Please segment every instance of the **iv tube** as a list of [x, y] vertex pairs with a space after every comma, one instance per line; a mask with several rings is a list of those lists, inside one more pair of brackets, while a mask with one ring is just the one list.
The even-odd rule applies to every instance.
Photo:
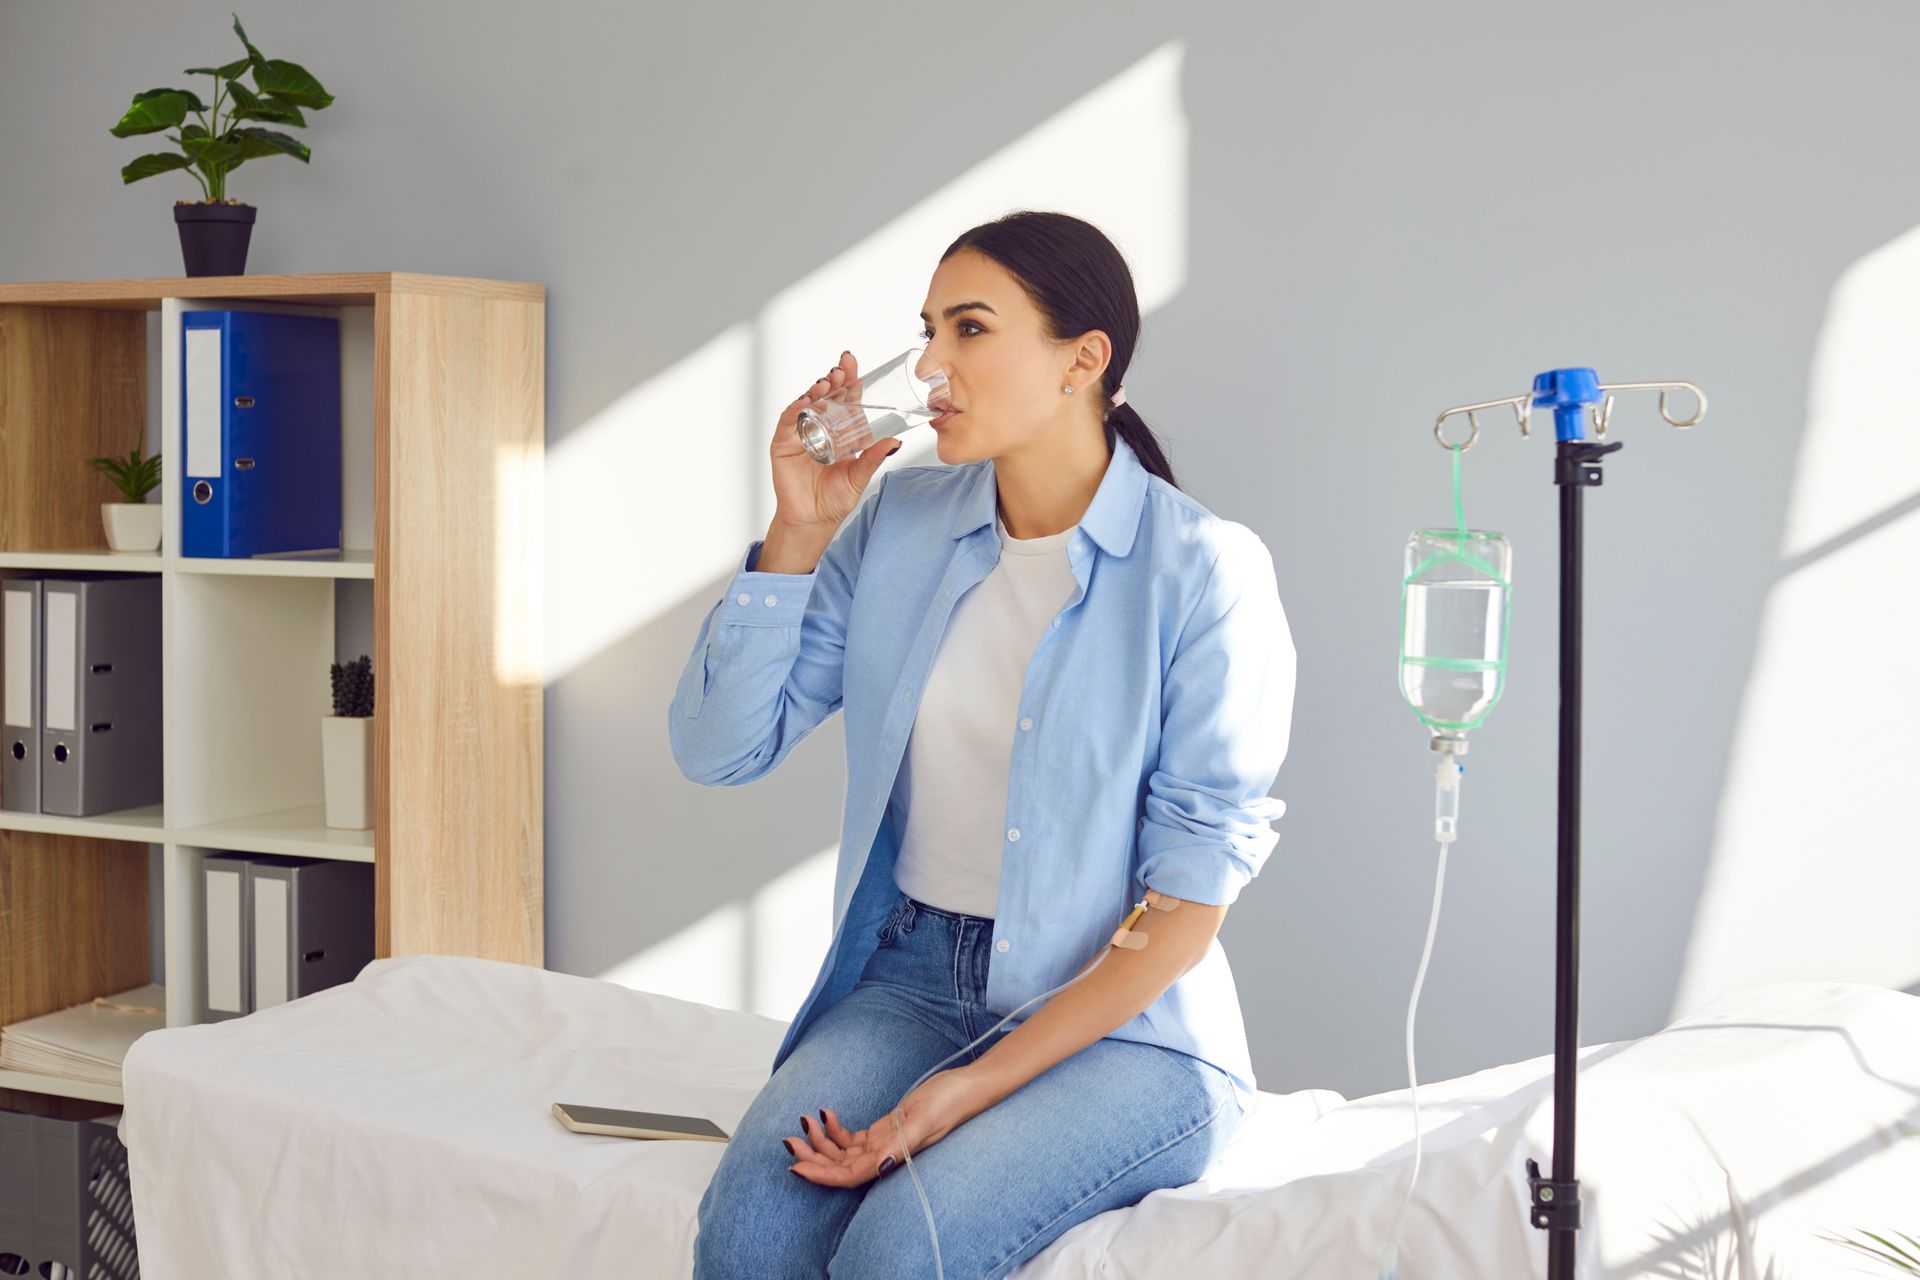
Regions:
[[[1417, 1006], [1427, 970], [1440, 915], [1448, 849], [1454, 838], [1453, 825], [1457, 818], [1460, 767], [1450, 751], [1442, 757], [1437, 770], [1436, 805], [1442, 816], [1435, 820], [1441, 831], [1438, 840], [1439, 855], [1428, 929], [1407, 1013], [1405, 1040], [1414, 1125], [1414, 1161], [1403, 1198], [1396, 1212], [1389, 1240], [1380, 1250], [1380, 1280], [1397, 1280], [1398, 1252], [1402, 1222], [1419, 1173], [1422, 1154], [1422, 1133], [1420, 1124], [1415, 1059], [1414, 1034]], [[1453, 775], [1451, 782], [1444, 779], [1449, 772]]]
[[1451, 446], [1455, 529], [1418, 531], [1409, 541], [1403, 591], [1401, 690], [1418, 717], [1433, 732], [1428, 746], [1439, 755], [1435, 770], [1435, 834], [1438, 856], [1428, 929], [1406, 1015], [1405, 1042], [1414, 1128], [1414, 1162], [1387, 1241], [1379, 1250], [1379, 1280], [1397, 1280], [1400, 1231], [1419, 1173], [1423, 1151], [1414, 1039], [1417, 1011], [1440, 916], [1448, 851], [1456, 837], [1467, 730], [1479, 727], [1503, 691], [1510, 603], [1510, 546], [1499, 533], [1467, 530], [1461, 498], [1461, 444]]

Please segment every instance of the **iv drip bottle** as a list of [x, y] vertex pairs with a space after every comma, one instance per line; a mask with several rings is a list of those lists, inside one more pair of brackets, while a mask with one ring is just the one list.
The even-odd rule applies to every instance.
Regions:
[[1498, 532], [1453, 528], [1416, 530], [1407, 541], [1402, 595], [1401, 686], [1403, 695], [1418, 717], [1441, 739], [1462, 740], [1465, 732], [1478, 727], [1503, 693], [1510, 604], [1510, 543]]

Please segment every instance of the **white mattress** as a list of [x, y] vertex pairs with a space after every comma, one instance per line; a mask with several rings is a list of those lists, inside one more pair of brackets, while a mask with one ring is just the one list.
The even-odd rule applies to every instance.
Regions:
[[[548, 1111], [558, 1100], [707, 1116], [731, 1132], [761, 1085], [786, 1024], [560, 973], [482, 960], [416, 955], [372, 962], [355, 982], [233, 1021], [149, 1033], [126, 1056], [124, 1121], [143, 1274], [151, 1280], [215, 1276], [690, 1276], [697, 1203], [723, 1149], [718, 1143], [641, 1141], [570, 1133]], [[1586, 1206], [1582, 1278], [1724, 1274], [1735, 1234], [1746, 1234], [1761, 1272], [1771, 1261], [1788, 1275], [1843, 1274], [1850, 1260], [1815, 1230], [1913, 1230], [1920, 1197], [1920, 998], [1864, 985], [1783, 984], [1732, 995], [1655, 1036], [1582, 1050], [1579, 1169]], [[1348, 1101], [1326, 1089], [1285, 1094], [1263, 1093], [1230, 1149], [1202, 1181], [1081, 1223], [1013, 1274], [1017, 1277], [1370, 1276], [1413, 1160], [1406, 1091]], [[1526, 1156], [1550, 1168], [1551, 1057], [1543, 1057], [1420, 1088], [1425, 1154], [1403, 1237], [1401, 1275], [1409, 1280], [1544, 1276], [1546, 1234], [1527, 1225]], [[1742, 1233], [1728, 1212], [1733, 1191], [1746, 1206]]]

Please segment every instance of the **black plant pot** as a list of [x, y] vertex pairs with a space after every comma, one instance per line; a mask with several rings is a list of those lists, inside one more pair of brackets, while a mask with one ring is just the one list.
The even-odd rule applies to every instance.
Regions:
[[250, 235], [257, 209], [249, 204], [181, 202], [174, 205], [174, 212], [184, 259], [186, 277], [244, 274]]

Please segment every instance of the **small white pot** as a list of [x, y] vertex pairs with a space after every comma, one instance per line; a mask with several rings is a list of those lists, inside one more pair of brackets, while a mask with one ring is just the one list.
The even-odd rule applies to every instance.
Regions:
[[162, 507], [157, 503], [101, 503], [103, 522], [109, 547], [116, 552], [152, 553], [158, 549], [162, 534]]
[[321, 718], [326, 826], [334, 828], [363, 830], [372, 827], [372, 750], [374, 717], [327, 716]]

